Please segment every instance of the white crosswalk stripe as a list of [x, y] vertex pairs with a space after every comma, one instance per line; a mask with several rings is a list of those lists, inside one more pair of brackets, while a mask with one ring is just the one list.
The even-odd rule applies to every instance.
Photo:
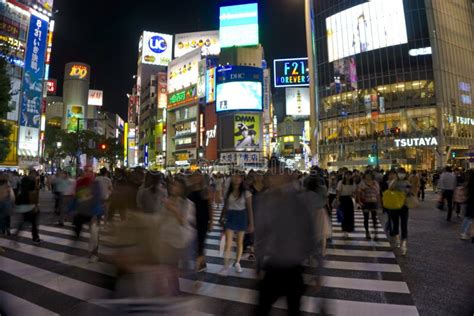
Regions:
[[[97, 308], [101, 308], [94, 300], [108, 297], [113, 291], [117, 268], [102, 262], [89, 263], [87, 256], [89, 232], [82, 232], [80, 240], [75, 240], [71, 225], [60, 226], [40, 225], [41, 245], [34, 245], [30, 240], [30, 232], [19, 232], [19, 237], [15, 239], [0, 239], [0, 246], [6, 250], [0, 257], [0, 281], [0, 296], [0, 308], [5, 307], [23, 314], [40, 315], [49, 315], [62, 314], [68, 311], [61, 300], [70, 300], [71, 304], [83, 304]], [[309, 289], [302, 301], [302, 311], [309, 313], [318, 313], [323, 300], [326, 313], [337, 315], [418, 315], [403, 275], [381, 225], [377, 222], [378, 241], [366, 240], [361, 211], [356, 211], [355, 231], [350, 234], [350, 239], [344, 241], [340, 225], [336, 220], [332, 220], [333, 238], [328, 244], [320, 281], [322, 287], [319, 293], [314, 286], [313, 264], [308, 265], [304, 274], [304, 280]], [[207, 272], [180, 278], [180, 288], [183, 292], [195, 294], [210, 302], [221, 302], [230, 308], [234, 303], [245, 310], [258, 303], [258, 279], [254, 262], [244, 256], [242, 260], [243, 272], [239, 274], [231, 269], [228, 278], [222, 278], [218, 274], [223, 267], [223, 260], [220, 249], [222, 229], [216, 219], [214, 228], [206, 242]], [[14, 290], [16, 286], [35, 289], [55, 299], [42, 300], [25, 292]], [[108, 254], [111, 250], [103, 245], [113, 240], [106, 234], [101, 234], [100, 254]], [[195, 312], [209, 313], [212, 309], [211, 303], [203, 303], [203, 309]], [[273, 306], [277, 309], [286, 309], [286, 303], [282, 299]], [[219, 218], [220, 213], [216, 211], [215, 218]], [[373, 234], [373, 225], [369, 225]]]

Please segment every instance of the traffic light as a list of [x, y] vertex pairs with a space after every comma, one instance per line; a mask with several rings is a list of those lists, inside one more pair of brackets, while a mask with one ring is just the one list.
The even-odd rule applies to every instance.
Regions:
[[107, 145], [105, 144], [101, 144], [100, 147], [101, 150], [106, 150], [107, 149]]
[[454, 159], [455, 159], [457, 155], [456, 151], [452, 151], [451, 153], [451, 157]]
[[375, 155], [369, 154], [368, 159], [368, 164], [371, 165], [376, 165], [377, 163], [377, 157]]

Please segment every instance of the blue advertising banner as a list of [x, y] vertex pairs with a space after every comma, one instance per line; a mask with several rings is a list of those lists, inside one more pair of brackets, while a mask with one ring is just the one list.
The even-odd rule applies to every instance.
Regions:
[[32, 14], [30, 21], [27, 43], [25, 61], [25, 68], [23, 80], [22, 93], [20, 123], [21, 126], [36, 128], [40, 128], [41, 104], [42, 96], [46, 49], [48, 30], [48, 22]]
[[227, 66], [222, 66], [217, 69], [217, 84], [221, 84], [227, 82], [249, 81], [250, 82], [263, 82], [263, 69], [255, 67], [243, 66], [233, 66], [229, 65]]

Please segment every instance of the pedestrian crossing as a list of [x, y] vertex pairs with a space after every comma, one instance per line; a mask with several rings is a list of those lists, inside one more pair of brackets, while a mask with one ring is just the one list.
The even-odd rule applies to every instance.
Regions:
[[[39, 246], [32, 243], [29, 232], [21, 232], [16, 239], [0, 238], [0, 246], [6, 250], [0, 254], [0, 314], [15, 315], [53, 315], [87, 311], [92, 314], [104, 314], [108, 311], [97, 301], [110, 298], [114, 290], [116, 271], [115, 267], [102, 262], [89, 263], [87, 256], [89, 234], [86, 229], [79, 240], [75, 240], [72, 225], [61, 227], [49, 225], [40, 225], [40, 234], [43, 241]], [[323, 305], [326, 313], [337, 315], [418, 315], [403, 275], [381, 225], [377, 223], [378, 241], [366, 240], [362, 212], [355, 210], [355, 232], [350, 234], [350, 240], [345, 240], [335, 217], [331, 221], [333, 230], [332, 242], [328, 243], [321, 273], [320, 287], [316, 285], [314, 275], [316, 268], [312, 262], [305, 266], [304, 280], [307, 290], [302, 300], [302, 311], [306, 314], [318, 314]], [[243, 273], [230, 272], [228, 278], [217, 275], [224, 265], [220, 249], [222, 230], [216, 222], [206, 241], [207, 272], [180, 277], [179, 283], [181, 292], [197, 295], [200, 299], [194, 314], [241, 315], [254, 313], [258, 298], [258, 279], [254, 263], [245, 256], [241, 262]], [[280, 299], [274, 306], [275, 315], [283, 314], [287, 303]], [[101, 253], [108, 254], [110, 249], [105, 246], [109, 240], [108, 234], [101, 234]], [[217, 210], [214, 218], [219, 219], [220, 214]]]

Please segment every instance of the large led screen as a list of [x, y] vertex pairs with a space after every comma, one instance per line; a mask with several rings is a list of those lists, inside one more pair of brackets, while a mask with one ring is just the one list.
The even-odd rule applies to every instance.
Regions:
[[239, 110], [252, 110], [261, 111], [263, 110], [262, 105], [262, 82], [246, 81], [236, 81], [234, 82], [230, 82], [222, 83], [217, 85], [217, 91], [216, 112]]
[[253, 3], [251, 4], [238, 5], [221, 7], [220, 10], [220, 32], [219, 36], [220, 40], [220, 46], [223, 48], [237, 46], [247, 46], [258, 45], [259, 41], [258, 18], [258, 3]]
[[328, 43], [328, 56], [329, 62], [357, 54], [385, 47], [403, 44], [408, 42], [403, 2], [403, 0], [373, 0], [345, 10], [327, 18], [326, 24]]

